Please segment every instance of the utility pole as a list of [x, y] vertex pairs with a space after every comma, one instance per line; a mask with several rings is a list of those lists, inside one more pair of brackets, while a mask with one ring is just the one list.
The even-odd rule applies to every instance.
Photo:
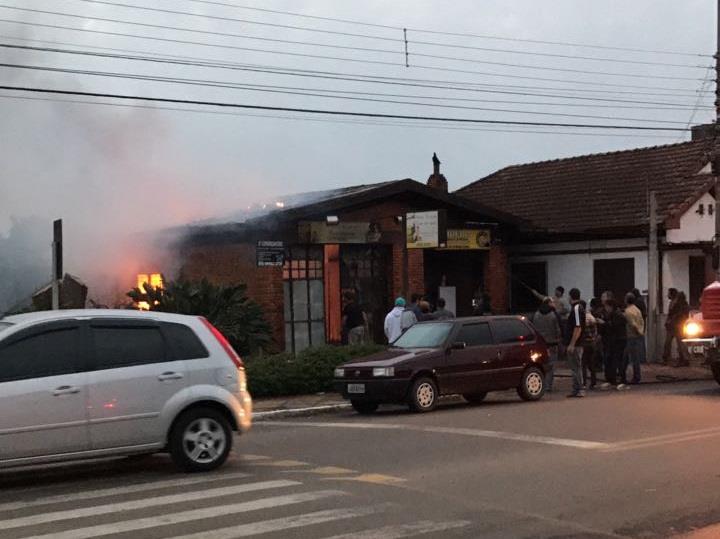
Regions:
[[660, 301], [658, 277], [659, 264], [658, 251], [657, 218], [657, 201], [655, 191], [649, 191], [648, 195], [649, 201], [649, 234], [648, 257], [648, 292], [647, 357], [654, 361], [656, 357], [657, 345], [657, 333], [659, 311], [658, 306]]
[[52, 262], [52, 310], [58, 310], [60, 306], [60, 284], [63, 274], [63, 257], [62, 234], [62, 220], [58, 219], [53, 222]]
[[720, 0], [718, 0], [716, 14], [717, 19], [716, 26], [716, 52], [714, 56], [715, 60], [715, 111], [716, 115], [715, 120], [712, 139], [711, 160], [712, 173], [714, 177], [715, 217], [715, 230], [712, 261], [713, 268], [715, 272], [716, 281], [720, 281], [720, 194], [718, 178], [720, 174], [720, 156], [717, 148], [720, 126]]

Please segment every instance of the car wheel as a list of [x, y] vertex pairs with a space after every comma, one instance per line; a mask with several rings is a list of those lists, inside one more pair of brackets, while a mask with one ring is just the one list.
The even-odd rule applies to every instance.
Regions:
[[372, 414], [377, 411], [379, 404], [375, 402], [362, 401], [354, 400], [350, 400], [351, 404], [354, 410], [358, 413], [363, 415], [367, 415]]
[[232, 432], [228, 419], [220, 412], [211, 408], [193, 408], [183, 413], [176, 421], [170, 434], [169, 443], [170, 454], [175, 464], [181, 469], [188, 472], [199, 472], [212, 470], [222, 465], [227, 458], [232, 446]]
[[524, 371], [521, 384], [517, 389], [518, 394], [523, 400], [530, 401], [539, 400], [544, 394], [545, 390], [544, 379], [544, 375], [542, 371], [536, 367], [530, 367]]
[[439, 395], [437, 386], [434, 380], [428, 377], [420, 377], [414, 381], [411, 388], [409, 398], [409, 405], [411, 410], [415, 412], [429, 412], [435, 409]]
[[477, 392], [479, 393], [467, 394], [463, 394], [463, 398], [470, 404], [479, 404], [487, 397], [487, 392]]

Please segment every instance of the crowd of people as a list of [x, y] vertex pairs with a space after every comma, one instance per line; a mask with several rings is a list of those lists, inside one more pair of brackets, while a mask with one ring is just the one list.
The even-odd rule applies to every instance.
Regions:
[[[554, 364], [560, 359], [566, 359], [572, 371], [573, 388], [568, 397], [584, 397], [586, 389], [625, 390], [641, 381], [641, 364], [646, 362], [645, 330], [648, 312], [644, 299], [637, 288], [629, 292], [619, 302], [611, 291], [603, 292], [600, 298], [593, 298], [588, 305], [581, 297], [579, 289], [574, 288], [568, 292], [569, 302], [564, 299], [565, 288], [557, 287], [553, 296], [546, 297], [533, 291], [541, 300], [540, 306], [530, 319], [548, 344], [550, 356], [550, 371], [546, 379], [546, 389], [552, 392]], [[677, 340], [677, 346], [680, 357], [677, 366], [688, 365], [688, 353], [682, 341], [682, 327], [689, 314], [690, 309], [684, 293], [670, 288], [669, 295], [670, 305], [666, 327], [667, 333], [663, 361], [669, 364], [673, 340]], [[604, 382], [598, 386], [597, 372], [604, 372]], [[632, 373], [629, 381], [627, 372], [631, 367]]]
[[[549, 346], [550, 368], [546, 377], [546, 391], [553, 391], [555, 365], [560, 360], [567, 360], [572, 371], [573, 389], [568, 397], [584, 397], [587, 389], [626, 390], [632, 385], [640, 383], [642, 374], [641, 365], [646, 362], [646, 348], [645, 335], [648, 309], [639, 289], [632, 289], [619, 301], [611, 291], [604, 291], [599, 298], [592, 298], [588, 304], [581, 297], [580, 291], [575, 287], [568, 292], [569, 301], [565, 299], [565, 288], [558, 286], [551, 297], [530, 289], [540, 301], [539, 309], [529, 318]], [[397, 298], [393, 307], [384, 320], [384, 332], [388, 342], [392, 343], [408, 328], [420, 321], [453, 319], [456, 315], [447, 308], [444, 298], [437, 298], [434, 306], [421, 294], [412, 294], [409, 304], [402, 296]], [[668, 294], [669, 306], [667, 319], [663, 363], [670, 364], [673, 341], [675, 341], [679, 356], [675, 366], [689, 365], [688, 352], [682, 340], [682, 327], [690, 312], [689, 304], [684, 293], [671, 287]], [[358, 305], [353, 292], [346, 292], [343, 313], [343, 330], [349, 344], [363, 343], [367, 337], [367, 317]], [[474, 304], [475, 315], [489, 314], [489, 298], [481, 297]], [[603, 373], [603, 382], [598, 385], [598, 373]]]

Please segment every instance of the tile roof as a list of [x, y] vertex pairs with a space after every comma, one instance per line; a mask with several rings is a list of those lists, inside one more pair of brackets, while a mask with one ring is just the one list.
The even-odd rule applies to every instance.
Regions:
[[709, 160], [710, 139], [689, 142], [575, 157], [506, 167], [455, 192], [478, 203], [485, 204], [531, 222], [536, 229], [552, 234], [580, 234], [587, 233], [610, 234], [623, 230], [627, 233], [647, 229], [648, 220], [647, 190], [655, 190], [658, 203], [658, 220], [662, 223], [684, 210], [691, 201], [707, 190], [713, 179], [708, 173], [698, 173]]

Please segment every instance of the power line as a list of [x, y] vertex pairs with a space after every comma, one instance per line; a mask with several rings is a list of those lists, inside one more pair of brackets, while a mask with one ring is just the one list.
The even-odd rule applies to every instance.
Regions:
[[559, 127], [608, 130], [652, 131], [675, 132], [689, 130], [685, 128], [657, 127], [648, 126], [566, 123], [559, 123], [513, 120], [497, 120], [470, 118], [458, 118], [431, 116], [408, 115], [347, 111], [341, 110], [313, 109], [298, 107], [285, 107], [262, 105], [255, 105], [239, 103], [167, 98], [95, 92], [63, 90], [46, 88], [0, 85], [0, 90], [28, 92], [63, 95], [155, 102], [256, 110], [265, 110], [338, 116], [416, 120], [439, 122], [455, 122], [465, 124], [478, 124]]
[[[234, 33], [214, 31], [117, 19], [19, 7], [0, 4], [0, 8], [25, 12], [53, 15], [85, 20], [90, 20], [148, 28], [177, 31], [216, 36], [258, 40], [288, 44], [318, 45], [314, 43], [250, 36]], [[644, 75], [633, 73], [622, 73], [528, 65], [499, 62], [417, 53], [413, 55], [428, 58], [484, 64], [497, 66], [548, 71], [644, 79], [667, 80], [701, 81], [702, 78], [665, 75]], [[322, 55], [242, 47], [235, 47], [240, 50], [312, 58], [382, 65], [397, 67], [404, 64], [387, 61]], [[422, 69], [475, 74], [507, 78], [518, 78], [522, 79], [610, 86], [611, 84], [588, 81], [574, 81], [541, 77], [534, 77], [500, 73], [473, 71], [415, 64], [411, 67]], [[132, 7], [153, 12], [172, 13], [201, 16], [193, 13], [139, 6], [129, 6], [125, 4], [109, 4], [124, 7]], [[360, 52], [372, 51], [398, 55], [398, 51], [392, 51], [377, 49], [357, 48]], [[319, 44], [319, 46], [352, 49], [356, 48], [332, 45]]]
[[[412, 39], [410, 43], [429, 46], [498, 52], [569, 59], [578, 59], [596, 61], [614, 62], [628, 64], [652, 65], [656, 66], [705, 69], [706, 66], [699, 65], [675, 64], [664, 62], [643, 61], [612, 58], [602, 58], [562, 54], [546, 53], [531, 51], [520, 51], [509, 49], [498, 49], [424, 41]], [[176, 10], [97, 0], [75, 0], [81, 2], [163, 13], [196, 17], [205, 19], [252, 24], [260, 21], [250, 21], [243, 19]], [[282, 40], [249, 36], [235, 36], [240, 37], [285, 43], [376, 52], [398, 54], [398, 50], [363, 48], [297, 41]], [[410, 55], [432, 58], [449, 59], [463, 61], [474, 61], [472, 60], [424, 54], [414, 52]], [[353, 34], [353, 37], [361, 37], [377, 40], [378, 36], [362, 34]], [[292, 28], [312, 32], [317, 29], [297, 26]], [[479, 63], [496, 64], [493, 62], [475, 61]], [[524, 67], [538, 68], [532, 66], [517, 66]], [[389, 38], [397, 42], [398, 38]], [[404, 30], [401, 28], [392, 28], [396, 30]], [[259, 11], [274, 11], [263, 9]]]
[[620, 51], [657, 54], [675, 55], [679, 56], [713, 58], [712, 54], [696, 53], [670, 50], [638, 48], [581, 43], [531, 39], [457, 32], [451, 32], [419, 28], [386, 25], [332, 17], [303, 14], [301, 13], [261, 8], [214, 0], [185, 0], [194, 3], [219, 6], [305, 18], [328, 21], [394, 30], [401, 30], [405, 28], [410, 31], [429, 34], [504, 41], [510, 42], [531, 43], [545, 45], [568, 46], [573, 47]]
[[[374, 76], [289, 68], [248, 64], [225, 64], [210, 62], [204, 67], [215, 67], [225, 69], [281, 75], [379, 84], [405, 86], [444, 90], [525, 96], [544, 97], [562, 99], [648, 105], [675, 106], [679, 103], [656, 101], [645, 101], [624, 99], [576, 96], [572, 95], [549, 94], [502, 90], [496, 89], [496, 85], [477, 83], [469, 83], [446, 81], [437, 81], [425, 79], [412, 79], [381, 76]], [[202, 65], [181, 60], [164, 59], [164, 63], [187, 65]], [[629, 92], [613, 91], [612, 93], [624, 93], [652, 95], [659, 95], [676, 97], [672, 94], [660, 94], [637, 92]], [[534, 87], [522, 86], [504, 85], [503, 88], [531, 89]], [[103, 56], [99, 53], [94, 53], [86, 51], [71, 51], [74, 53]], [[143, 60], [143, 57], [128, 56], [120, 58]], [[462, 86], [452, 86], [449, 84], [469, 84], [474, 87]], [[538, 87], [542, 89], [553, 90], [563, 90], [559, 88]], [[161, 61], [151, 58], [147, 60]], [[437, 84], [423, 84], [429, 82]], [[569, 89], [568, 91], [580, 91]]]
[[513, 129], [476, 128], [448, 125], [426, 124], [414, 122], [396, 122], [329, 118], [312, 118], [292, 116], [231, 112], [180, 107], [168, 107], [80, 100], [33, 97], [0, 94], [0, 98], [22, 100], [102, 106], [183, 112], [219, 115], [266, 118], [289, 120], [358, 125], [421, 128], [427, 128], [483, 132], [556, 135], [591, 136], [645, 138], [675, 138], [670, 135], [618, 133], [601, 133], [573, 132]]
[[592, 119], [632, 121], [652, 123], [675, 124], [685, 125], [684, 121], [661, 120], [642, 118], [609, 116], [539, 111], [534, 111], [453, 105], [449, 105], [352, 96], [323, 94], [304, 91], [292, 91], [271, 85], [251, 85], [201, 79], [191, 79], [127, 73], [110, 72], [16, 64], [0, 63], [0, 67], [43, 71], [50, 72], [118, 78], [198, 86], [245, 90], [261, 92], [347, 100], [368, 102], [456, 109], [531, 115], [550, 116]]
[[[63, 49], [27, 46], [17, 46], [0, 43], [0, 47], [45, 51], [52, 52], [104, 57], [127, 60], [151, 61], [171, 64], [221, 68], [244, 67], [244, 64], [237, 64], [221, 62], [213, 59], [170, 55], [147, 51], [88, 45], [82, 45], [74, 43], [28, 38], [21, 38], [0, 34], [0, 39], [6, 39], [74, 47], [82, 46], [93, 49], [134, 54], [148, 54], [156, 56], [142, 57], [111, 54], [99, 54], [91, 51], [71, 49]], [[430, 100], [528, 105], [597, 108], [639, 109], [654, 110], [697, 110], [701, 108], [712, 108], [711, 105], [704, 106], [696, 102], [695, 106], [688, 105], [684, 106], [680, 105], [653, 106], [637, 105], [568, 103], [506, 100], [421, 95], [415, 94], [394, 94], [345, 90], [334, 90], [318, 88], [288, 87], [276, 86], [287, 89], [324, 92], [355, 95], [362, 95], [386, 97], [414, 98]], [[183, 57], [203, 62], [183, 61]], [[698, 95], [698, 101], [702, 100], [702, 95]]]
[[[141, 39], [171, 43], [178, 43], [215, 48], [246, 51], [302, 57], [339, 60], [347, 60], [353, 62], [377, 64], [396, 67], [405, 65], [389, 62], [344, 58], [319, 55], [243, 47], [225, 44], [218, 44], [172, 38], [166, 38], [120, 32], [105, 31], [83, 28], [78, 28], [60, 25], [20, 21], [9, 19], [0, 19], [0, 22], [37, 27], [69, 30], [79, 32]], [[644, 95], [690, 96], [695, 97], [697, 93], [675, 94], [667, 92], [689, 92], [683, 88], [667, 88], [663, 86], [634, 85], [573, 80], [491, 73], [476, 71], [437, 67], [413, 65], [414, 68], [421, 69], [444, 71], [517, 79], [522, 79], [586, 85], [609, 88], [654, 89], [667, 91], [663, 93], [645, 93]], [[588, 90], [581, 88], [568, 88], [560, 90], [578, 92], [584, 91], [596, 93], [600, 90]], [[625, 92], [612, 90], [612, 93], [631, 93], [638, 96], [641, 92], [636, 91]], [[485, 86], [499, 86], [499, 84], [494, 84], [468, 83]], [[554, 89], [549, 87], [538, 87], [547, 90]]]

